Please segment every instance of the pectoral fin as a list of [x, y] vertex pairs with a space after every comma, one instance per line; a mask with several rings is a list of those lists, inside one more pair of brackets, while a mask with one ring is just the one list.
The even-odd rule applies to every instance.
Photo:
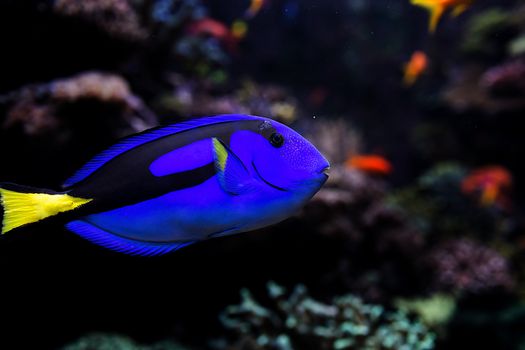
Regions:
[[219, 182], [223, 190], [234, 195], [238, 195], [248, 190], [252, 181], [249, 173], [247, 169], [240, 159], [233, 153], [230, 148], [217, 138], [212, 138], [213, 146], [214, 162]]

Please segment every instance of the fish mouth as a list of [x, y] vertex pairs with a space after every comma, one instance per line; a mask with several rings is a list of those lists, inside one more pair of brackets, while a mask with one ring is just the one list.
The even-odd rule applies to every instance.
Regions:
[[317, 175], [321, 177], [323, 182], [327, 180], [329, 177], [329, 173], [331, 168], [330, 165], [326, 165], [328, 166], [325, 166], [320, 170], [317, 171]]
[[287, 190], [283, 188], [273, 184], [265, 179], [260, 173], [257, 168], [253, 160], [251, 163], [254, 170], [258, 176], [262, 181], [271, 187], [280, 191], [287, 191]]

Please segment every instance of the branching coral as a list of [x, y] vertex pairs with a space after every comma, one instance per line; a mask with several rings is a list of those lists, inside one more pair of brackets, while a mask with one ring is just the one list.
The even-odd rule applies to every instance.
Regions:
[[139, 344], [127, 337], [118, 335], [95, 333], [83, 337], [72, 343], [63, 347], [62, 350], [189, 350], [187, 348], [175, 343], [168, 341], [161, 342], [151, 345], [145, 345]]
[[225, 327], [231, 329], [234, 333], [233, 339], [221, 348], [230, 349], [258, 350], [271, 349], [282, 350], [305, 349], [332, 349], [336, 350], [351, 349], [368, 349], [372, 350], [387, 349], [432, 349], [434, 345], [434, 335], [419, 321], [408, 318], [406, 314], [400, 311], [388, 311], [379, 305], [366, 304], [360, 299], [352, 295], [347, 295], [333, 298], [329, 303], [320, 302], [309, 296], [305, 286], [299, 285], [289, 294], [281, 287], [273, 283], [268, 283], [269, 306], [263, 306], [256, 301], [247, 289], [241, 291], [242, 300], [241, 304], [227, 307], [221, 316], [221, 321]]
[[434, 283], [434, 287], [438, 290], [472, 293], [484, 292], [491, 289], [498, 288], [504, 288], [508, 289], [513, 286], [513, 280], [510, 274], [509, 267], [506, 259], [498, 253], [491, 249], [466, 239], [448, 241], [433, 249], [428, 258], [428, 262], [435, 274]]

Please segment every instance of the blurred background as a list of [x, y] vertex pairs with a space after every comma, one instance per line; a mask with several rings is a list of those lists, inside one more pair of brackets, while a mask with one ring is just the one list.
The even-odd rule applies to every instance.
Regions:
[[[280, 224], [257, 232], [210, 240], [158, 258], [129, 257], [90, 244], [51, 221], [19, 230], [0, 238], [2, 320], [0, 349], [132, 350], [199, 349], [253, 350], [386, 349], [525, 349], [525, 177], [523, 136], [525, 112], [525, 1], [513, 0], [434, 0], [297, 0], [4, 0], [0, 2], [0, 147], [1, 153], [0, 180], [55, 189], [87, 160], [125, 136], [155, 126], [207, 115], [238, 113], [268, 116], [292, 126], [316, 144], [332, 163], [331, 178], [300, 214]], [[445, 10], [435, 29], [431, 27], [429, 8]]]

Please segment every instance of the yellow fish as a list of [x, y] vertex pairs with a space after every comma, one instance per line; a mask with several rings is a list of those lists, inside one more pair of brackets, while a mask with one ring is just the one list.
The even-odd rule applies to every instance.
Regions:
[[429, 31], [433, 33], [436, 29], [439, 21], [443, 15], [447, 10], [452, 10], [452, 15], [457, 16], [461, 14], [471, 6], [474, 0], [411, 0], [411, 4], [422, 7], [426, 9], [430, 12]]

